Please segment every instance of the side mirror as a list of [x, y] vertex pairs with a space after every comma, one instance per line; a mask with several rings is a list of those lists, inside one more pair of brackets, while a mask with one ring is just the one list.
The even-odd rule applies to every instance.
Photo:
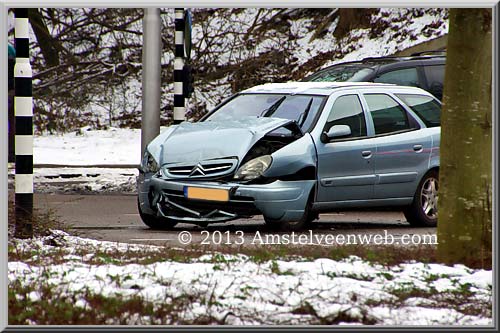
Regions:
[[335, 125], [330, 128], [328, 132], [323, 132], [321, 136], [321, 141], [325, 143], [330, 142], [332, 139], [345, 137], [351, 135], [351, 130], [349, 126], [347, 125]]

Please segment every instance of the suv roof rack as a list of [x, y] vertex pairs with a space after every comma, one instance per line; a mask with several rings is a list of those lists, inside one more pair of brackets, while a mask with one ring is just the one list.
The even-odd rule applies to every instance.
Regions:
[[379, 57], [368, 57], [364, 58], [361, 60], [362, 62], [369, 61], [376, 61], [393, 60], [398, 60], [402, 57], [394, 56], [381, 56]]
[[412, 53], [411, 56], [416, 56], [429, 55], [438, 54], [442, 55], [446, 55], [446, 50], [431, 50], [427, 51], [424, 51]]

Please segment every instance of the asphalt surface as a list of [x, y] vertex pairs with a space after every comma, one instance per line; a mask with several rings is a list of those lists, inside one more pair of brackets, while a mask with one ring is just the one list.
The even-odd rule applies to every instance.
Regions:
[[410, 242], [413, 236], [413, 243], [433, 242], [430, 236], [436, 234], [436, 228], [414, 228], [409, 225], [400, 211], [355, 211], [321, 214], [319, 221], [315, 221], [308, 230], [299, 233], [279, 232], [268, 229], [260, 215], [250, 219], [241, 219], [225, 223], [212, 224], [205, 228], [189, 224], [178, 224], [171, 230], [151, 230], [142, 223], [138, 213], [135, 195], [88, 195], [66, 194], [35, 194], [35, 207], [52, 210], [67, 227], [79, 236], [108, 241], [142, 244], [164, 245], [174, 247], [186, 245], [206, 245], [216, 247], [221, 244], [243, 246], [273, 245], [278, 243], [299, 245], [321, 244], [329, 246], [345, 244], [348, 237], [359, 237], [355, 240], [373, 244], [379, 242], [400, 244]]

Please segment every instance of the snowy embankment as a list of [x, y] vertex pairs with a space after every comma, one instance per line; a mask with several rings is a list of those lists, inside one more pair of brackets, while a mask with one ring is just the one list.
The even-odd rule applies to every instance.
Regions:
[[[141, 157], [141, 133], [139, 129], [129, 129], [111, 128], [107, 130], [92, 130], [88, 128], [83, 128], [78, 131], [55, 135], [35, 135], [34, 140], [34, 174], [35, 192], [70, 192], [87, 193], [98, 192], [102, 193], [111, 192], [136, 192], [136, 177], [138, 173], [137, 167], [140, 163]], [[9, 185], [13, 188], [14, 176], [14, 169], [10, 169], [9, 174]]]
[[[70, 296], [82, 317], [90, 308], [90, 296], [98, 294], [108, 299], [138, 299], [153, 306], [152, 313], [128, 312], [117, 318], [103, 317], [106, 323], [148, 324], [211, 323], [239, 325], [278, 324], [366, 324], [391, 325], [491, 325], [492, 271], [473, 270], [461, 265], [449, 266], [412, 262], [388, 267], [368, 262], [352, 256], [340, 261], [321, 259], [309, 261], [297, 257], [284, 260], [259, 260], [251, 256], [214, 253], [189, 257], [189, 251], [183, 250], [186, 256], [182, 262], [164, 258], [161, 253], [166, 250], [160, 247], [103, 242], [71, 236], [59, 231], [53, 231], [51, 236], [30, 240], [12, 240], [10, 252], [22, 256], [23, 260], [8, 262], [9, 285], [25, 292], [16, 294], [17, 301], [26, 303], [27, 311], [41, 301], [60, 302]], [[151, 256], [157, 258], [141, 264], [137, 263], [138, 258]], [[170, 312], [165, 318], [160, 315], [166, 306]], [[47, 289], [54, 299], [47, 301]]]
[[66, 166], [93, 165], [139, 165], [141, 157], [140, 151], [141, 145], [141, 131], [138, 129], [133, 129], [111, 128], [107, 130], [93, 130], [89, 128], [82, 128], [76, 131], [58, 135], [39, 135], [34, 137], [34, 164], [50, 164]]

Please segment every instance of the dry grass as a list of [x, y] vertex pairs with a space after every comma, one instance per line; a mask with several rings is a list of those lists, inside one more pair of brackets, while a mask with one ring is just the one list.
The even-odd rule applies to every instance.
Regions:
[[[45, 236], [50, 234], [50, 229], [56, 230], [67, 230], [68, 226], [62, 223], [59, 216], [57, 216], [53, 210], [47, 210], [43, 211], [35, 208], [33, 210], [32, 220], [33, 236]], [[8, 205], [8, 230], [9, 240], [16, 236], [16, 218], [14, 197], [13, 193], [9, 192]]]
[[[152, 325], [188, 324], [196, 325], [207, 324], [222, 324], [213, 317], [208, 315], [199, 317], [191, 321], [185, 321], [180, 315], [185, 311], [189, 311], [190, 307], [197, 300], [194, 296], [184, 295], [158, 303], [152, 303], [139, 296], [133, 296], [123, 297], [118, 295], [113, 297], [106, 297], [87, 290], [77, 295], [64, 293], [49, 285], [36, 283], [24, 287], [17, 281], [9, 285], [8, 299], [9, 319], [9, 325], [24, 325], [28, 324], [47, 325]], [[37, 293], [39, 297], [34, 301], [30, 298], [30, 293]]]

